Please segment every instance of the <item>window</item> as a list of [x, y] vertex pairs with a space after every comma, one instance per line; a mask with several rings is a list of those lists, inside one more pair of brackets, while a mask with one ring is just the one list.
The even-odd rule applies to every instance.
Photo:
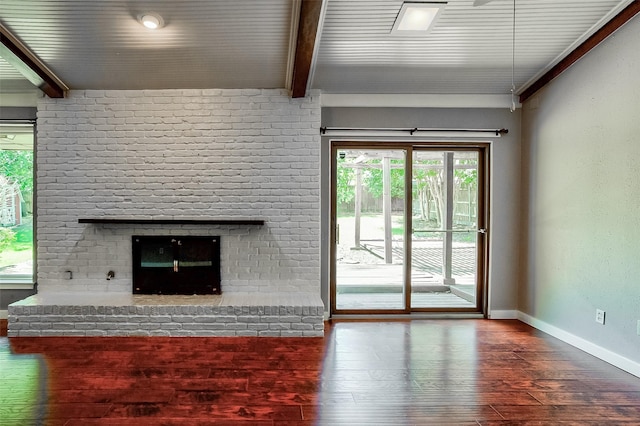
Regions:
[[5, 123], [0, 123], [0, 284], [32, 284], [34, 280], [34, 149], [34, 130], [32, 124], [16, 123]]

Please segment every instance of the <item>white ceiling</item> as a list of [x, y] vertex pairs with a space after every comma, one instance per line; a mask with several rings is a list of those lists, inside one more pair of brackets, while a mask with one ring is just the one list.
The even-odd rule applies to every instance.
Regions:
[[[511, 87], [513, 11], [513, 0], [495, 0], [482, 7], [473, 7], [473, 0], [450, 0], [433, 29], [427, 36], [397, 37], [389, 35], [401, 3], [393, 0], [330, 0], [324, 21], [313, 87], [332, 93], [401, 93], [464, 94], [487, 94], [508, 93]], [[516, 88], [520, 88], [591, 30], [603, 23], [602, 19], [624, 2], [617, 0], [516, 0], [516, 33], [515, 78]]]
[[[298, 0], [189, 0], [175, 1], [153, 0], [0, 0], [0, 23], [27, 46], [71, 89], [244, 88], [287, 88], [292, 56]], [[398, 0], [325, 0], [320, 26], [320, 34], [312, 64], [310, 88], [333, 94], [506, 94], [511, 89], [513, 0], [494, 0], [485, 6], [473, 7], [474, 0], [449, 0], [436, 25], [427, 36], [395, 37], [390, 32], [402, 3]], [[632, 0], [516, 0], [515, 86], [520, 92], [627, 5]], [[33, 87], [6, 62], [0, 59], [0, 94], [22, 93]], [[149, 10], [159, 13], [166, 22], [165, 28], [154, 32], [146, 29], [137, 22], [138, 15]]]
[[[108, 0], [93, 1], [81, 0], [1, 0], [0, 22], [29, 48], [71, 89], [133, 89], [261, 87], [265, 88], [284, 87], [291, 22], [292, 0], [138, 1]], [[161, 30], [151, 31], [142, 26], [137, 20], [138, 15], [154, 10], [164, 18], [165, 26]]]

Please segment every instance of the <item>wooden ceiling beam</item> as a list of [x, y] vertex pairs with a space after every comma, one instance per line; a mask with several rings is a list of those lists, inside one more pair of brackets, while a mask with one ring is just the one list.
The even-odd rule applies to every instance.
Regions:
[[294, 63], [292, 76], [291, 93], [292, 98], [305, 97], [311, 68], [323, 2], [325, 0], [302, 0], [301, 4]]
[[561, 74], [590, 51], [630, 20], [640, 12], [640, 0], [635, 0], [586, 40], [546, 73], [537, 80], [522, 93], [519, 98], [520, 104], [533, 96], [536, 92]]
[[0, 57], [17, 69], [24, 77], [41, 90], [48, 96], [52, 98], [63, 98], [65, 92], [68, 88], [50, 73], [46, 66], [3, 26], [0, 24]]

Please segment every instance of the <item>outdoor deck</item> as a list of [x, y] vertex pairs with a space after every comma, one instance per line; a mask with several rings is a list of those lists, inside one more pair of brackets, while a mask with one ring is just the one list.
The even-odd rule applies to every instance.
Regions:
[[[361, 254], [359, 263], [339, 262], [337, 268], [337, 310], [368, 310], [403, 309], [403, 251], [400, 245], [393, 246], [393, 264], [386, 264], [381, 261], [384, 256], [384, 246], [378, 242], [367, 241], [362, 246], [362, 251], [368, 253], [371, 259], [370, 263]], [[441, 244], [431, 242], [415, 244], [412, 250], [412, 308], [454, 309], [475, 307], [475, 247], [471, 245], [457, 244], [453, 247], [454, 252], [452, 270], [456, 285], [446, 286], [442, 284], [442, 266], [443, 260]]]

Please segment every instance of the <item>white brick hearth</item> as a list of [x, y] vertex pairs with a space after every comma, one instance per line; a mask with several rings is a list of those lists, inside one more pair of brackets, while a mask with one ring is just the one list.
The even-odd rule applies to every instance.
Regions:
[[255, 294], [241, 293], [201, 296], [155, 296], [108, 293], [90, 295], [73, 293], [41, 293], [9, 305], [9, 337], [28, 336], [258, 336], [281, 337], [323, 337], [323, 306], [319, 296], [301, 293]]

